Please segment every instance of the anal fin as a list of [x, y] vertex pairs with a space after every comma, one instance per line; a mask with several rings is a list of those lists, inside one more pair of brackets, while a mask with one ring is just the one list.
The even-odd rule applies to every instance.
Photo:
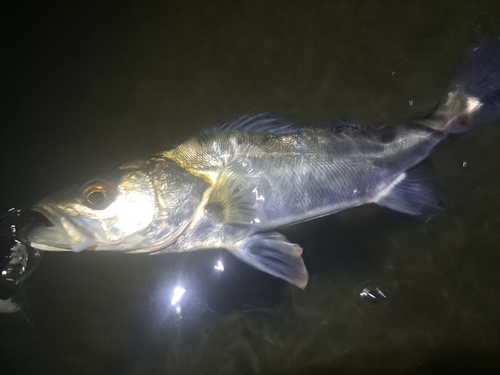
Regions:
[[377, 204], [397, 211], [412, 215], [427, 216], [432, 216], [445, 213], [444, 199], [430, 173], [425, 166], [419, 165], [402, 174], [390, 185], [381, 193], [379, 198], [375, 200]]

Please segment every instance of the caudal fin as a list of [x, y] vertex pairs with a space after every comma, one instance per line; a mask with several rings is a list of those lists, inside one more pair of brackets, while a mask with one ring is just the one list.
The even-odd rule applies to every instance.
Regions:
[[491, 30], [482, 25], [478, 30], [478, 36], [477, 41], [468, 58], [453, 83], [446, 102], [439, 107], [432, 118], [425, 120], [425, 125], [449, 134], [465, 132], [482, 125], [500, 121], [500, 37]]

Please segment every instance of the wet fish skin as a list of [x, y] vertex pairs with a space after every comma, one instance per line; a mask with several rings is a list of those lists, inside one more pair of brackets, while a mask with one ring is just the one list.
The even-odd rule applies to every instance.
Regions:
[[[266, 230], [334, 213], [347, 208], [377, 201], [384, 189], [400, 175], [427, 157], [435, 145], [446, 136], [443, 132], [415, 124], [407, 125], [384, 126], [377, 129], [363, 128], [354, 125], [350, 127], [310, 128], [297, 129], [290, 133], [257, 133], [237, 131], [220, 133], [214, 132], [189, 140], [173, 150], [164, 152], [165, 156], [177, 162], [192, 173], [201, 176], [215, 185], [218, 172], [227, 168], [240, 170], [238, 177], [254, 190], [255, 219], [252, 224], [259, 229]], [[229, 157], [206, 161], [203, 155], [225, 155]], [[248, 166], [242, 167], [243, 162]]]
[[26, 235], [26, 241], [40, 250], [116, 250], [135, 253], [165, 253], [224, 248], [251, 265], [302, 288], [307, 284], [308, 274], [301, 257], [302, 248], [273, 230], [279, 227], [309, 220], [363, 204], [374, 203], [413, 215], [430, 215], [438, 213], [443, 209], [425, 173], [419, 165], [438, 143], [454, 133], [461, 133], [500, 119], [500, 49], [498, 40], [489, 38], [476, 46], [462, 72], [453, 83], [446, 101], [428, 118], [406, 124], [365, 127], [343, 120], [319, 127], [299, 127], [269, 115], [246, 116], [186, 141], [173, 149], [158, 153], [149, 158], [125, 165], [110, 174], [99, 176], [87, 183], [46, 198], [32, 207], [51, 220], [53, 227], [39, 227]]

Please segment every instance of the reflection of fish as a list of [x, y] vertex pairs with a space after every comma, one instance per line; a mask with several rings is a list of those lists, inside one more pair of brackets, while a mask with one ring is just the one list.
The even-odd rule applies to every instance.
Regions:
[[366, 128], [344, 121], [316, 128], [299, 128], [267, 115], [245, 117], [189, 140], [172, 149], [121, 167], [112, 172], [44, 199], [32, 208], [50, 219], [52, 226], [35, 228], [25, 236], [33, 247], [43, 250], [112, 250], [136, 253], [168, 253], [223, 247], [255, 267], [301, 287], [306, 285], [308, 276], [301, 255], [301, 247], [286, 240], [275, 228], [331, 214], [352, 207], [372, 202], [409, 214], [436, 214], [441, 208], [435, 194], [426, 182], [425, 174], [417, 165], [428, 156], [433, 148], [450, 134], [464, 132], [485, 123], [497, 121], [500, 115], [500, 48], [497, 40], [479, 43], [462, 73], [454, 83], [445, 103], [431, 116], [423, 120], [405, 124]]

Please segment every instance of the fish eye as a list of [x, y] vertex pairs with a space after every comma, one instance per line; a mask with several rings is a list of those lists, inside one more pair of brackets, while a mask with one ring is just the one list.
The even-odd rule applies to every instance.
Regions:
[[107, 207], [111, 203], [112, 199], [112, 190], [110, 186], [106, 183], [102, 181], [94, 181], [84, 188], [83, 193], [84, 203], [88, 206], [92, 208], [99, 209], [103, 209]]
[[91, 204], [95, 205], [99, 205], [103, 203], [105, 201], [106, 197], [106, 193], [103, 191], [92, 191], [87, 195], [87, 199]]

